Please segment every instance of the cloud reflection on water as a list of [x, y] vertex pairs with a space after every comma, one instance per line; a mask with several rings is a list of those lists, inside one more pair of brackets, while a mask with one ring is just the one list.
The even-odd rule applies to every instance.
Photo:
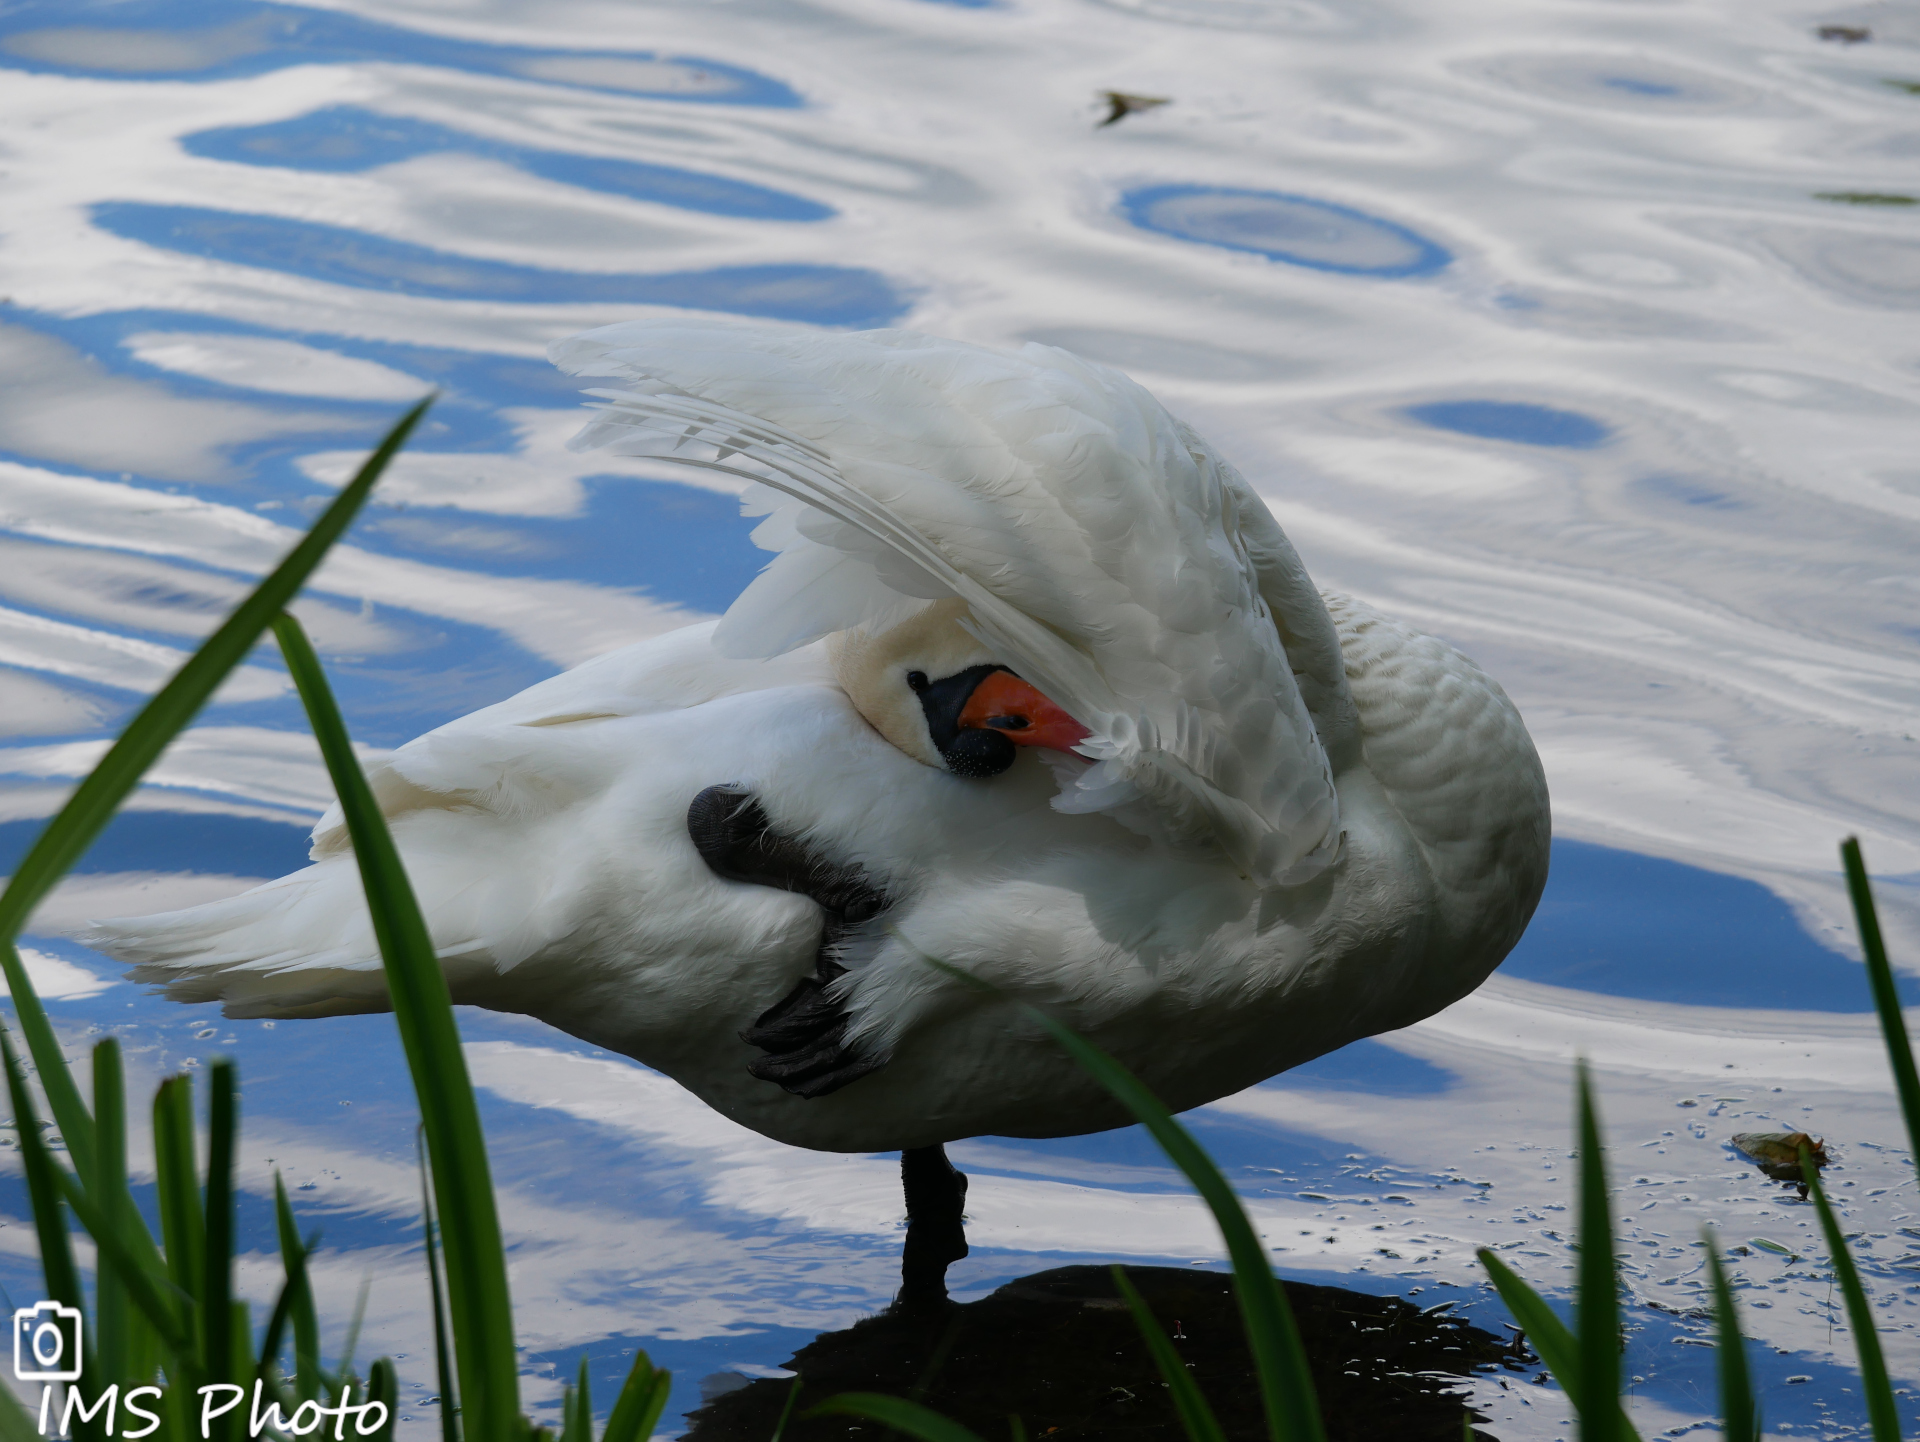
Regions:
[[[431, 384], [444, 399], [307, 605], [360, 737], [384, 747], [591, 655], [718, 610], [757, 562], [714, 482], [565, 452], [577, 401], [539, 357], [558, 334], [689, 303], [838, 324], [885, 316], [991, 343], [1053, 342], [1136, 371], [1248, 471], [1324, 584], [1358, 593], [1459, 643], [1510, 686], [1543, 746], [1563, 840], [1542, 924], [1506, 976], [1442, 1016], [1193, 1114], [1295, 1273], [1463, 1303], [1493, 1322], [1470, 1250], [1491, 1241], [1550, 1289], [1562, 1284], [1569, 1058], [1584, 1048], [1598, 1066], [1628, 1234], [1642, 1428], [1688, 1426], [1702, 1414], [1709, 1356], [1693, 1346], [1698, 1223], [1716, 1219], [1730, 1239], [1804, 1236], [1807, 1214], [1723, 1147], [1732, 1130], [1807, 1126], [1836, 1145], [1835, 1183], [1896, 1341], [1914, 1336], [1904, 1237], [1918, 1210], [1855, 973], [1831, 843], [1856, 828], [1880, 871], [1897, 956], [1920, 957], [1920, 831], [1911, 308], [1920, 301], [1910, 216], [1818, 203], [1815, 190], [1902, 191], [1914, 99], [1884, 83], [1891, 42], [1834, 53], [1796, 30], [1702, 9], [1637, 13], [1630, 47], [1605, 13], [1157, 0], [1049, 7], [663, 10], [613, 48], [597, 11], [134, 2], [13, 7], [0, 21], [10, 153], [0, 329], [0, 588], [4, 595], [0, 842], [22, 842], [195, 633], [281, 553], [398, 407]], [[697, 1376], [770, 1361], [885, 1300], [896, 1272], [893, 1161], [787, 1153], [716, 1119], [657, 1077], [514, 1019], [469, 1014], [533, 1367], [590, 1353], [604, 1399], [634, 1344]], [[45, 910], [34, 946], [71, 1036], [112, 1025], [138, 1054], [137, 1086], [218, 1048], [239, 1054], [246, 1083], [249, 1217], [258, 1217], [273, 1157], [330, 1237], [315, 1272], [332, 1327], [372, 1273], [371, 1347], [399, 1350], [416, 1400], [425, 1375], [408, 1093], [384, 1017], [259, 1029], [141, 998], [57, 935], [91, 916], [223, 895], [283, 866], [329, 791], [272, 658], [263, 657], [168, 756], [124, 824]], [[979, 1245], [954, 1278], [977, 1293], [1057, 1259], [1216, 1257], [1200, 1212], [1137, 1131], [1072, 1140], [966, 1143]], [[1822, 1274], [1756, 1249], [1736, 1262], [1753, 1327], [1815, 1383], [1770, 1393], [1767, 1415], [1808, 1427], [1852, 1379]], [[1553, 1394], [1526, 1387], [1488, 1399], [1506, 1442], [1558, 1435]], [[1099, 132], [1082, 103], [1119, 82], [1176, 103]], [[26, 1228], [2, 1227], [0, 1265], [10, 1290], [32, 1290]]]

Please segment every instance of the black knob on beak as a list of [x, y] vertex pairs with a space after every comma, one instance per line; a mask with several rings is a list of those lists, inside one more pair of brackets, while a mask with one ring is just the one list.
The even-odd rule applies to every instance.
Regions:
[[1012, 766], [1017, 754], [1014, 744], [999, 730], [972, 726], [962, 729], [958, 723], [975, 689], [989, 674], [1010, 669], [992, 664], [977, 665], [937, 681], [929, 681], [923, 672], [908, 672], [907, 683], [918, 695], [936, 748], [954, 775], [978, 779], [1000, 775]]

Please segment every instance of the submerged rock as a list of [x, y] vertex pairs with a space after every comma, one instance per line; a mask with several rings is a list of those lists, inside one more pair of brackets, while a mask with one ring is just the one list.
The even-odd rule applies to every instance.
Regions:
[[[802, 1417], [808, 1408], [842, 1391], [911, 1395], [990, 1440], [1009, 1436], [1008, 1416], [1018, 1415], [1028, 1438], [1123, 1438], [1172, 1442], [1185, 1436], [1137, 1327], [1104, 1266], [1061, 1267], [1016, 1280], [977, 1302], [889, 1310], [839, 1332], [821, 1334], [784, 1365], [799, 1376], [801, 1389], [782, 1442], [877, 1438], [886, 1430], [856, 1417]], [[1498, 1337], [1436, 1308], [1333, 1287], [1286, 1283], [1331, 1442], [1459, 1442], [1467, 1415], [1459, 1380], [1480, 1371], [1538, 1365], [1519, 1339]], [[1230, 1440], [1267, 1437], [1259, 1393], [1228, 1274], [1191, 1268], [1129, 1267], [1127, 1272], [1188, 1366]], [[714, 1397], [690, 1416], [685, 1442], [763, 1442], [773, 1435], [794, 1383], [766, 1378]]]

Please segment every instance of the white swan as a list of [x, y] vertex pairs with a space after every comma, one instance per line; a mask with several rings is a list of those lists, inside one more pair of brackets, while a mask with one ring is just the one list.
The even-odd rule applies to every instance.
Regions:
[[[371, 769], [458, 1001], [530, 1015], [667, 1073], [725, 1115], [779, 1141], [825, 1150], [913, 1149], [980, 1134], [1065, 1136], [1125, 1123], [1121, 1109], [1015, 1007], [1041, 1005], [1118, 1056], [1177, 1110], [1213, 1100], [1361, 1037], [1415, 1022], [1473, 990], [1517, 941], [1542, 890], [1548, 859], [1548, 795], [1532, 743], [1501, 687], [1450, 647], [1313, 586], [1277, 523], [1241, 478], [1139, 386], [1118, 373], [1037, 344], [1010, 355], [897, 330], [830, 335], [677, 320], [607, 326], [553, 347], [564, 370], [616, 382], [576, 446], [681, 458], [754, 476], [755, 540], [780, 554], [722, 619], [613, 652], [413, 741]], [[387, 997], [338, 810], [315, 828], [312, 866], [227, 901], [99, 926], [90, 939], [183, 1002], [221, 1000], [232, 1017], [313, 1017], [386, 1009]], [[924, 953], [994, 984], [986, 996], [926, 965]]]

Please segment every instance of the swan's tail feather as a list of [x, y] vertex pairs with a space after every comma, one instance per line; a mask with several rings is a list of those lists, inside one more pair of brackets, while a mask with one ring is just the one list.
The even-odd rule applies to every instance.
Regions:
[[[135, 968], [131, 979], [160, 986], [170, 998], [184, 1002], [221, 1001], [230, 1016], [250, 1018], [360, 1014], [390, 1009], [385, 977], [355, 857], [341, 850], [300, 871], [231, 898], [175, 912], [95, 923], [82, 941]], [[488, 1004], [503, 976], [568, 932], [586, 879], [529, 860], [558, 851], [524, 824], [504, 825], [473, 807], [458, 812], [430, 808], [390, 819], [441, 966], [457, 1001]]]
[[80, 940], [131, 967], [130, 980], [161, 987], [169, 999], [186, 1003], [222, 1002], [225, 1015], [238, 1018], [288, 1018], [357, 1014], [389, 1010], [385, 979], [360, 890], [360, 879], [351, 855], [337, 856], [234, 897], [175, 912], [97, 922]]

